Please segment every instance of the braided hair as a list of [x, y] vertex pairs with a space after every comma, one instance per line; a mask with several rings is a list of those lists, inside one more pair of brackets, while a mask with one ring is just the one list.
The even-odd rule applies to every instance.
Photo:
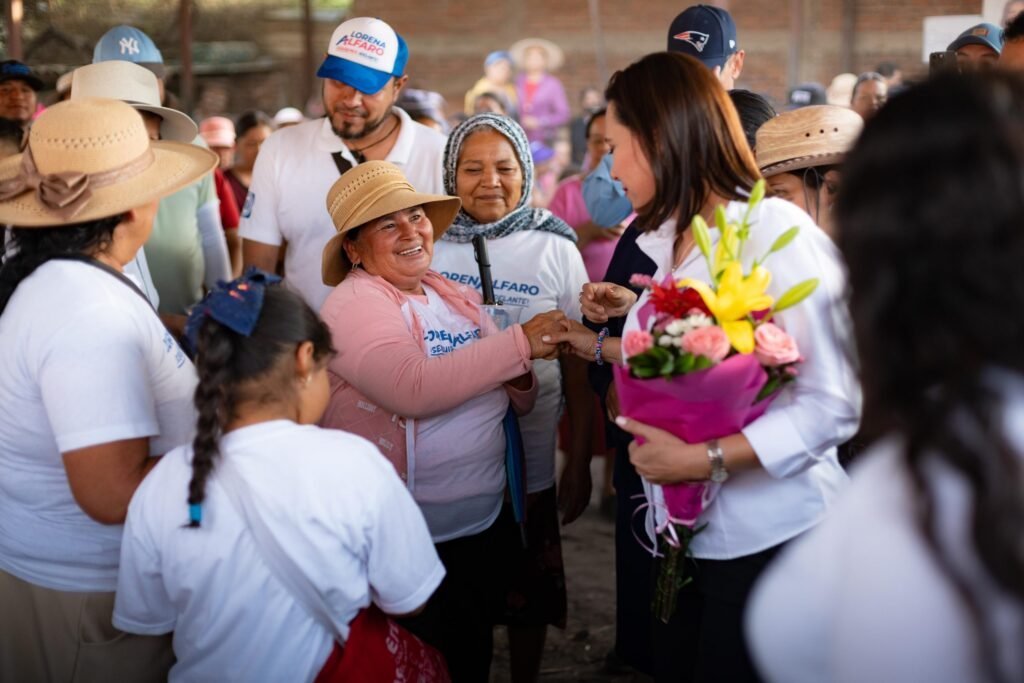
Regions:
[[18, 285], [46, 262], [58, 256], [84, 254], [91, 255], [108, 249], [112, 243], [114, 230], [125, 219], [122, 214], [92, 221], [51, 228], [11, 228], [9, 241], [5, 246], [2, 232], [0, 235], [0, 258], [3, 262], [0, 268], [0, 313], [1, 315]]
[[[188, 488], [188, 503], [192, 512], [204, 502], [206, 482], [220, 454], [219, 443], [226, 427], [236, 416], [236, 408], [244, 402], [268, 405], [287, 400], [293, 391], [294, 368], [292, 359], [298, 346], [307, 341], [313, 343], [313, 360], [320, 365], [334, 353], [329, 330], [299, 295], [283, 287], [271, 286], [266, 289], [259, 319], [251, 335], [243, 337], [210, 317], [203, 320], [198, 332], [196, 366], [199, 380], [194, 399], [198, 415], [196, 435], [193, 442], [192, 476]], [[200, 527], [201, 519], [199, 514], [190, 514], [190, 527]]]
[[983, 668], [991, 680], [1020, 680], [1000, 665], [999, 641], [982, 586], [954, 558], [950, 541], [940, 532], [936, 466], [955, 473], [970, 489], [969, 544], [987, 578], [1024, 613], [1024, 508], [1022, 458], [1007, 438], [1000, 377], [1024, 376], [1024, 282], [1019, 273], [1024, 257], [1024, 171], [1024, 86], [1008, 74], [980, 73], [969, 77], [942, 74], [893, 98], [868, 124], [844, 165], [843, 185], [837, 201], [838, 240], [850, 272], [851, 306], [865, 389], [865, 429], [870, 433], [894, 432], [904, 437], [903, 458], [912, 482], [917, 524], [931, 554], [973, 619]]

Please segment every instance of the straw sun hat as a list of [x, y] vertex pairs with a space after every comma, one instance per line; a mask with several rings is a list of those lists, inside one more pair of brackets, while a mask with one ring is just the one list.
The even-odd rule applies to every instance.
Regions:
[[863, 126], [863, 120], [858, 114], [847, 108], [830, 105], [804, 107], [783, 113], [765, 123], [756, 133], [756, 161], [762, 175], [766, 177], [793, 170], [839, 163], [854, 144]]
[[549, 40], [541, 38], [527, 38], [518, 41], [512, 45], [509, 51], [517, 68], [522, 69], [524, 65], [525, 53], [532, 48], [539, 48], [545, 51], [547, 58], [547, 67], [548, 71], [556, 71], [564, 64], [564, 52], [558, 45]]
[[337, 231], [324, 248], [322, 259], [322, 279], [325, 285], [334, 286], [340, 283], [352, 268], [342, 247], [346, 233], [382, 216], [413, 207], [422, 206], [433, 227], [434, 241], [438, 240], [452, 223], [462, 203], [457, 197], [420, 193], [415, 190], [398, 167], [386, 161], [370, 161], [356, 166], [344, 173], [328, 191], [327, 208]]
[[159, 141], [151, 142], [141, 116], [127, 103], [107, 99], [85, 99], [55, 104], [40, 115], [31, 128], [25, 152], [0, 161], [0, 223], [23, 227], [56, 227], [113, 216], [171, 194], [211, 171], [217, 165], [218, 157], [213, 152], [191, 144]]
[[161, 106], [158, 80], [151, 71], [137, 64], [126, 61], [114, 60], [82, 66], [72, 71], [71, 100], [87, 98], [106, 98], [124, 101], [138, 110], [155, 114], [161, 118], [160, 139], [182, 142], [192, 142], [199, 131], [194, 121], [182, 112]]

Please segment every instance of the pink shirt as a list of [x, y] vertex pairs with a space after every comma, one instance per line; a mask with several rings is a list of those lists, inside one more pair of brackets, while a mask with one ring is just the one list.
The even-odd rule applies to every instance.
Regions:
[[[577, 175], [566, 179], [559, 184], [547, 208], [575, 229], [591, 220], [582, 196], [582, 184], [583, 176]], [[580, 249], [590, 282], [602, 282], [619, 239], [611, 240], [593, 240]]]

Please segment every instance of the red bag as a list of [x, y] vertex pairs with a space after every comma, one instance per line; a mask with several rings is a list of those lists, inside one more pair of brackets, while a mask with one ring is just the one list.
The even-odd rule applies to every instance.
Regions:
[[343, 648], [336, 643], [327, 660], [313, 683], [394, 683], [398, 682], [421, 683], [450, 683], [450, 678], [445, 661], [441, 653], [398, 624], [374, 605], [360, 611], [350, 625], [348, 640]]

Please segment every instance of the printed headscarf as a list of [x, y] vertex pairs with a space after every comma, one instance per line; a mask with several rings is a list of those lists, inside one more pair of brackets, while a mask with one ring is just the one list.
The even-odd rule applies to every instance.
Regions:
[[555, 233], [576, 243], [576, 233], [569, 225], [546, 209], [534, 208], [530, 206], [533, 190], [534, 168], [527, 137], [520, 125], [510, 118], [492, 113], [483, 113], [468, 118], [454, 129], [448, 139], [444, 155], [444, 187], [447, 194], [456, 196], [456, 172], [461, 149], [466, 139], [473, 133], [483, 128], [493, 129], [507, 138], [513, 147], [522, 169], [523, 189], [519, 202], [513, 210], [496, 222], [484, 224], [471, 217], [464, 209], [460, 210], [451, 226], [443, 235], [442, 240], [460, 243], [470, 242], [475, 235], [482, 234], [489, 239], [496, 239], [519, 231], [534, 230]]

